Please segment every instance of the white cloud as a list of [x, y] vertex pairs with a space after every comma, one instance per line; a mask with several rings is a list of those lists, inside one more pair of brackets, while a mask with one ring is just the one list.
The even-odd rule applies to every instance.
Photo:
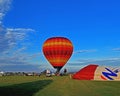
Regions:
[[21, 65], [25, 64], [25, 62], [21, 60], [19, 59], [21, 58], [13, 57], [4, 57], [6, 58], [2, 57], [4, 58], [0, 58], [0, 65], [10, 65], [19, 64], [23, 64]]
[[18, 49], [12, 54], [14, 55], [18, 54], [27, 49], [25, 48], [27, 47], [23, 47]]
[[10, 49], [11, 48], [12, 48], [16, 45], [17, 41], [20, 41], [25, 39], [28, 33], [28, 32], [32, 32], [35, 30], [28, 28], [24, 29], [26, 28], [17, 28], [11, 29], [13, 28], [6, 28], [8, 29], [4, 28], [1, 24], [0, 26], [0, 53], [2, 53]]
[[0, 23], [3, 23], [1, 21], [5, 14], [4, 13], [0, 13]]
[[6, 31], [7, 31], [6, 36], [8, 38], [13, 38], [14, 37], [16, 39], [23, 40], [26, 36], [27, 32], [34, 32], [35, 30], [28, 28], [7, 28]]
[[[35, 54], [31, 55], [20, 52], [22, 51], [22, 47], [21, 49], [16, 51], [17, 54], [13, 53], [14, 54], [5, 55], [0, 57], [0, 65], [10, 65], [8, 66], [13, 65], [27, 65], [25, 64], [29, 65], [27, 64], [33, 65], [29, 62], [28, 61], [33, 59], [35, 59], [31, 57], [34, 56], [38, 56], [38, 54]], [[24, 50], [24, 49], [23, 48], [23, 50]]]
[[111, 58], [99, 59], [80, 59], [72, 63], [69, 64], [71, 64], [79, 66], [80, 65], [84, 65], [93, 64], [97, 64], [101, 66], [120, 66], [120, 62], [119, 64], [120, 60], [120, 58], [117, 58], [113, 57], [115, 58]]
[[7, 28], [7, 31], [14, 32], [28, 32], [29, 31], [34, 32], [34, 30], [30, 28]]
[[11, 0], [0, 0], [0, 24], [2, 20], [8, 10], [9, 10], [11, 2], [13, 1]]
[[96, 52], [98, 50], [93, 49], [91, 50], [83, 50], [75, 51], [74, 54], [83, 53], [92, 52]]
[[7, 12], [10, 8], [10, 7], [12, 0], [0, 0], [0, 55], [1, 53], [0, 58], [0, 66], [4, 66], [7, 67], [8, 65], [8, 69], [12, 67], [9, 66], [16, 66], [17, 69], [17, 65], [21, 65], [21, 67], [25, 65], [26, 65], [30, 64], [31, 66], [30, 62], [27, 62], [29, 58], [30, 60], [33, 57], [39, 56], [37, 54], [31, 55], [23, 53], [24, 50], [27, 50], [27, 46], [21, 46], [19, 45], [18, 49], [16, 46], [18, 45], [18, 41], [20, 45], [21, 41], [26, 40], [24, 39], [28, 38], [30, 32], [32, 32], [32, 33], [36, 31], [30, 28], [7, 28], [3, 27], [4, 25], [2, 23], [3, 18], [6, 14]]
[[38, 72], [36, 71], [40, 72], [40, 70], [42, 70], [47, 67], [43, 67], [45, 66], [49, 66], [47, 64], [43, 66], [42, 66], [44, 64], [40, 64], [43, 62], [39, 62], [41, 63], [39, 64], [35, 62], [30, 62], [28, 61], [33, 59], [33, 61], [36, 57], [37, 56], [41, 55], [38, 53], [37, 55], [37, 53], [32, 55], [26, 54], [22, 54], [24, 53], [20, 52], [25, 50], [25, 48], [21, 48], [17, 50], [16, 51], [17, 54], [13, 55], [14, 54], [7, 55], [3, 55], [5, 56], [0, 57], [0, 70], [5, 71], [18, 71], [16, 72], [21, 71], [27, 72], [25, 71], [31, 71], [29, 72], [33, 71]]
[[37, 58], [35, 57], [40, 57], [42, 53], [37, 53], [30, 55], [29, 58], [32, 59]]
[[5, 37], [6, 33], [7, 33], [5, 29], [6, 28], [3, 28], [2, 24], [0, 27], [0, 53], [4, 52], [5, 50], [10, 48], [11, 45], [14, 40], [13, 39], [9, 39]]
[[113, 48], [115, 49], [111, 49], [114, 51], [120, 51], [120, 48]]
[[73, 62], [71, 62], [67, 63], [64, 67], [67, 67], [67, 69], [72, 70], [74, 72], [76, 72], [82, 68], [90, 64], [95, 64], [101, 66], [105, 66], [115, 68], [117, 67], [118, 69], [120, 66], [120, 58], [104, 58], [102, 59], [80, 59]]

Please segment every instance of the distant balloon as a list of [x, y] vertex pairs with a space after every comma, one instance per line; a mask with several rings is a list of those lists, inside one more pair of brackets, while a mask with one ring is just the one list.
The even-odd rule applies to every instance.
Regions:
[[49, 62], [53, 67], [57, 69], [57, 72], [58, 74], [61, 69], [67, 62], [71, 56], [73, 51], [73, 46], [70, 40], [64, 37], [53, 37], [48, 39], [44, 42], [43, 46], [43, 50], [42, 48], [44, 55]]

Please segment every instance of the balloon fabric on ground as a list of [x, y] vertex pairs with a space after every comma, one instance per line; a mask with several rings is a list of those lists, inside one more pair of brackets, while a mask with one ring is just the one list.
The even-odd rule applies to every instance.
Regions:
[[83, 68], [79, 71], [75, 73], [72, 77], [73, 79], [84, 80], [120, 80], [120, 69], [119, 68], [115, 68], [105, 67], [93, 64], [91, 64]]

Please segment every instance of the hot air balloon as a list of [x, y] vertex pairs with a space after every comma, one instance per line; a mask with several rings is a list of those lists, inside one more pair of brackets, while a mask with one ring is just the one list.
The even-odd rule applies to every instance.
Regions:
[[73, 79], [84, 80], [117, 80], [115, 81], [119, 80], [120, 82], [120, 68], [115, 68], [100, 66], [95, 64], [91, 64], [87, 66], [85, 66], [85, 67], [81, 69], [72, 76]]
[[51, 37], [53, 38], [49, 38], [44, 42], [42, 50], [43, 50], [43, 53], [46, 58], [52, 66], [56, 69], [57, 69], [56, 73], [59, 73], [61, 69], [67, 62], [70, 58], [72, 54], [73, 50], [73, 46], [70, 40], [64, 37]]

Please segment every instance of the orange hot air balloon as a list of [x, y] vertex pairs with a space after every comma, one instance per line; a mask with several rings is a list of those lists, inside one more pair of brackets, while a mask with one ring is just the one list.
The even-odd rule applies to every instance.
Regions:
[[53, 67], [57, 69], [56, 73], [60, 73], [59, 72], [61, 69], [67, 62], [71, 56], [73, 51], [73, 46], [70, 40], [64, 37], [53, 37], [48, 39], [44, 42], [43, 46], [43, 50], [42, 48], [45, 58], [46, 56], [46, 58], [50, 63]]

